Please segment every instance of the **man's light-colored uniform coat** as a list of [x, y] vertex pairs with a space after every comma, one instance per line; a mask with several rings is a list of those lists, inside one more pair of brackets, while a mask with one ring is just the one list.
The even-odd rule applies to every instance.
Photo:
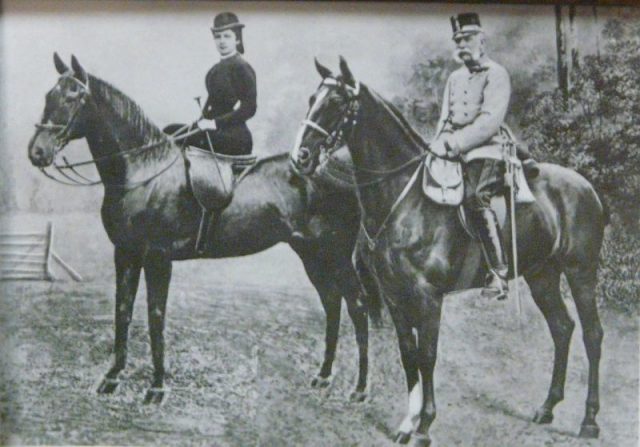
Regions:
[[441, 137], [445, 136], [450, 146], [462, 154], [464, 161], [480, 158], [502, 159], [502, 145], [504, 137], [500, 135], [500, 128], [503, 124], [507, 110], [511, 91], [509, 74], [504, 67], [489, 59], [485, 59], [481, 64], [479, 69], [472, 72], [464, 65], [450, 75], [445, 88], [441, 115], [436, 134]]

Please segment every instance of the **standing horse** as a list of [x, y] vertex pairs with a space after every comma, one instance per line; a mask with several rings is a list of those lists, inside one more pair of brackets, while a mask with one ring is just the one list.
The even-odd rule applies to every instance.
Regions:
[[[346, 142], [352, 157], [361, 211], [361, 236], [356, 249], [377, 277], [395, 325], [409, 392], [408, 412], [398, 429], [396, 441], [406, 443], [414, 433], [417, 445], [429, 445], [428, 431], [436, 415], [433, 375], [436, 358], [443, 294], [475, 285], [482, 274], [467, 275], [468, 265], [478, 251], [478, 244], [469, 237], [460, 223], [456, 207], [443, 206], [426, 199], [414, 181], [421, 171], [416, 171], [428, 148], [393, 106], [353, 77], [343, 58], [340, 62], [341, 74], [336, 77], [326, 68], [315, 62], [323, 81], [311, 99], [311, 106], [300, 130], [291, 157], [293, 166], [301, 173], [309, 175], [336, 148]], [[585, 415], [579, 435], [586, 437], [598, 437], [599, 429], [595, 419], [599, 407], [598, 374], [603, 332], [599, 319], [595, 294], [598, 258], [603, 236], [605, 217], [601, 203], [591, 185], [574, 171], [550, 164], [540, 164], [540, 175], [531, 182], [535, 203], [517, 205], [517, 232], [529, 236], [518, 238], [519, 269], [529, 285], [534, 300], [547, 321], [555, 346], [554, 367], [548, 396], [534, 417], [536, 423], [551, 423], [554, 406], [563, 399], [569, 345], [574, 324], [563, 302], [559, 287], [561, 272], [567, 277], [582, 326], [589, 365], [588, 390]], [[486, 267], [479, 265], [472, 270], [479, 273]]]
[[[55, 53], [54, 62], [60, 77], [53, 89], [47, 93], [44, 114], [29, 145], [31, 163], [43, 169], [55, 162], [56, 156], [71, 139], [86, 138], [105, 191], [101, 212], [104, 227], [115, 248], [116, 289], [114, 361], [98, 389], [98, 393], [113, 393], [117, 387], [119, 375], [126, 363], [128, 330], [142, 268], [147, 284], [148, 318], [154, 371], [152, 383], [144, 402], [161, 402], [164, 396], [164, 329], [166, 305], [173, 260], [241, 256], [262, 251], [280, 242], [288, 242], [300, 257], [311, 281], [319, 293], [326, 315], [326, 350], [321, 370], [311, 383], [315, 388], [329, 385], [339, 330], [341, 301], [343, 296], [355, 328], [359, 354], [359, 377], [351, 399], [364, 400], [367, 377], [368, 326], [365, 297], [373, 301], [372, 312], [379, 313], [377, 295], [363, 296], [356, 274], [351, 265], [351, 254], [357, 236], [359, 215], [355, 196], [343, 199], [328, 214], [326, 203], [336, 191], [328, 187], [320, 188], [305, 179], [292, 175], [286, 153], [259, 161], [237, 186], [232, 203], [217, 219], [215, 233], [204, 256], [197, 255], [194, 249], [201, 209], [189, 189], [182, 151], [159, 129], [149, 122], [135, 103], [106, 82], [87, 74], [73, 56], [71, 71]], [[308, 236], [295, 237], [300, 231]]]

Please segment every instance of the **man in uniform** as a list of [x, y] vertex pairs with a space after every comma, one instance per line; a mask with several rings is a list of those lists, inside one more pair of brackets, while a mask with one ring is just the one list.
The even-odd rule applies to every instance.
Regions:
[[463, 65], [451, 74], [445, 87], [442, 111], [435, 138], [431, 144], [431, 150], [438, 155], [462, 159], [465, 182], [464, 206], [470, 221], [480, 239], [490, 270], [490, 276], [481, 294], [485, 297], [502, 299], [506, 297], [508, 268], [496, 216], [490, 207], [491, 197], [504, 192], [504, 164], [502, 151], [503, 137], [500, 132], [507, 110], [511, 91], [509, 75], [505, 68], [488, 58], [485, 51], [485, 38], [478, 15], [474, 13], [465, 13], [451, 18], [453, 37], [456, 46], [454, 56]]

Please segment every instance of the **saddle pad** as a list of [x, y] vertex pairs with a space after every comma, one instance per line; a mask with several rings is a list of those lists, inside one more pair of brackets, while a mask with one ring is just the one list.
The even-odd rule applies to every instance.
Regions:
[[187, 161], [187, 177], [194, 195], [196, 199], [202, 207], [208, 210], [220, 210], [226, 207], [231, 201], [233, 195], [234, 179], [232, 167], [233, 161], [221, 158], [216, 154], [196, 148], [189, 147], [185, 149], [184, 154]]
[[457, 206], [461, 204], [464, 196], [464, 187], [462, 173], [462, 168], [460, 162], [446, 160], [441, 158], [435, 157], [430, 154], [426, 157], [424, 164], [423, 177], [423, 191], [426, 196], [435, 202], [440, 204], [452, 206]]

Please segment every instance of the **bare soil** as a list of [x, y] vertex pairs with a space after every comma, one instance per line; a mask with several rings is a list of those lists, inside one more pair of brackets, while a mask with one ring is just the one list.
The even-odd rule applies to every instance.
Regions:
[[[57, 216], [21, 215], [1, 218], [2, 229], [44, 229], [45, 220], [55, 221], [55, 250], [86, 278], [81, 284], [66, 278], [52, 283], [33, 281], [3, 282], [0, 304], [0, 420], [4, 445], [62, 444], [224, 446], [388, 446], [406, 408], [405, 378], [400, 364], [395, 333], [389, 320], [370, 334], [370, 397], [360, 405], [348, 401], [357, 373], [357, 353], [352, 326], [344, 309], [340, 340], [332, 385], [321, 392], [308, 386], [320, 365], [324, 347], [324, 313], [298, 259], [285, 244], [249, 258], [175, 263], [169, 302], [166, 337], [169, 397], [161, 407], [141, 404], [152, 373], [148, 339], [144, 286], [140, 290], [130, 334], [129, 363], [124, 379], [114, 396], [98, 396], [94, 389], [109, 365], [113, 333], [112, 323], [114, 286], [112, 250], [96, 215], [73, 214]], [[518, 324], [514, 302], [484, 302], [474, 290], [447, 298], [443, 316], [436, 375], [437, 417], [431, 432], [435, 446], [638, 446], [638, 319], [611, 311], [601, 311], [605, 333], [601, 371], [600, 439], [588, 442], [577, 437], [586, 398], [587, 363], [579, 324], [574, 332], [564, 401], [557, 406], [553, 424], [541, 426], [531, 422], [531, 417], [546, 395], [552, 369], [553, 347], [545, 322], [528, 295], [523, 298], [522, 330]], [[56, 267], [55, 274], [63, 279], [65, 273]], [[571, 300], [566, 301], [575, 316]]]

